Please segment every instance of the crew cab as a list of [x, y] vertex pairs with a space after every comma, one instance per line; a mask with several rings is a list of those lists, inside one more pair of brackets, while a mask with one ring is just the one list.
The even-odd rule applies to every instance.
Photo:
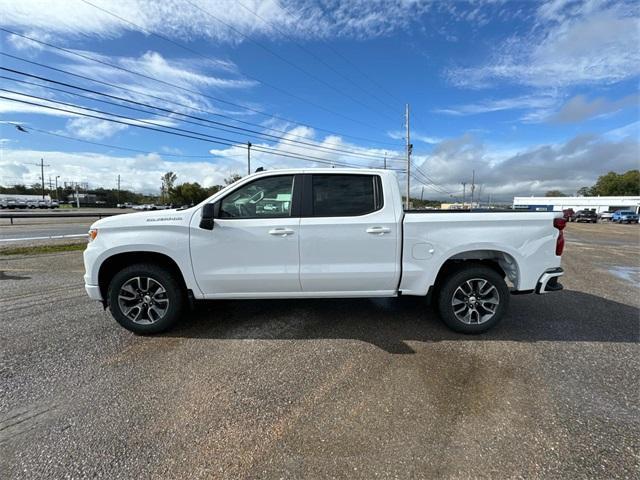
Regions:
[[452, 329], [466, 333], [480, 333], [494, 326], [505, 315], [511, 294], [544, 293], [560, 290], [564, 219], [561, 212], [493, 212], [405, 211], [396, 175], [388, 170], [342, 169], [269, 170], [245, 177], [191, 208], [125, 214], [102, 219], [92, 225], [84, 255], [86, 291], [91, 298], [102, 302], [122, 326], [137, 333], [155, 333], [169, 328], [179, 320], [186, 307], [198, 300], [421, 296], [435, 303], [443, 321]]

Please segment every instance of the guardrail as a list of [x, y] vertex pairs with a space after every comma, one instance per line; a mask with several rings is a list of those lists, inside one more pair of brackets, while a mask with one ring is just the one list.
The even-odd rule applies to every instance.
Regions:
[[14, 223], [14, 219], [22, 219], [37, 218], [100, 218], [118, 215], [129, 212], [115, 213], [101, 213], [97, 212], [95, 213], [0, 213], [0, 219], [9, 219], [12, 226]]

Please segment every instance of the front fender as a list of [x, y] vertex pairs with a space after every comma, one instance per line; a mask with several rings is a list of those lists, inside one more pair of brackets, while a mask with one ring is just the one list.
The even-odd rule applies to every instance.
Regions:
[[84, 253], [85, 274], [84, 279], [86, 285], [98, 285], [100, 268], [107, 259], [119, 254], [143, 252], [162, 254], [172, 259], [176, 264], [182, 275], [186, 285], [197, 297], [202, 294], [197, 285], [190, 265], [189, 254], [189, 239], [188, 228], [181, 228], [164, 229], [161, 233], [152, 229], [146, 233], [135, 229], [118, 229], [114, 231], [100, 231], [96, 240], [90, 243]]

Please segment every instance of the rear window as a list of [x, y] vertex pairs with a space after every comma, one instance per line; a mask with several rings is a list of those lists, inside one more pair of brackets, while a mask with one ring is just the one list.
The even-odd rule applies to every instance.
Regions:
[[365, 175], [313, 174], [312, 179], [312, 190], [313, 216], [318, 217], [343, 216], [354, 216], [367, 214], [382, 208], [382, 193], [380, 177], [376, 175]]

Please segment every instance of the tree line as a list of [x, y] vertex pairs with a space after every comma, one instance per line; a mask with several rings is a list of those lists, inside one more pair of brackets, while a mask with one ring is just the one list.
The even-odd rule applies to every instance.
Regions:
[[[610, 172], [599, 177], [594, 185], [582, 187], [576, 192], [578, 196], [640, 196], [640, 170], [635, 169], [622, 173]], [[545, 193], [545, 197], [562, 197], [569, 196], [558, 190], [551, 190]]]

